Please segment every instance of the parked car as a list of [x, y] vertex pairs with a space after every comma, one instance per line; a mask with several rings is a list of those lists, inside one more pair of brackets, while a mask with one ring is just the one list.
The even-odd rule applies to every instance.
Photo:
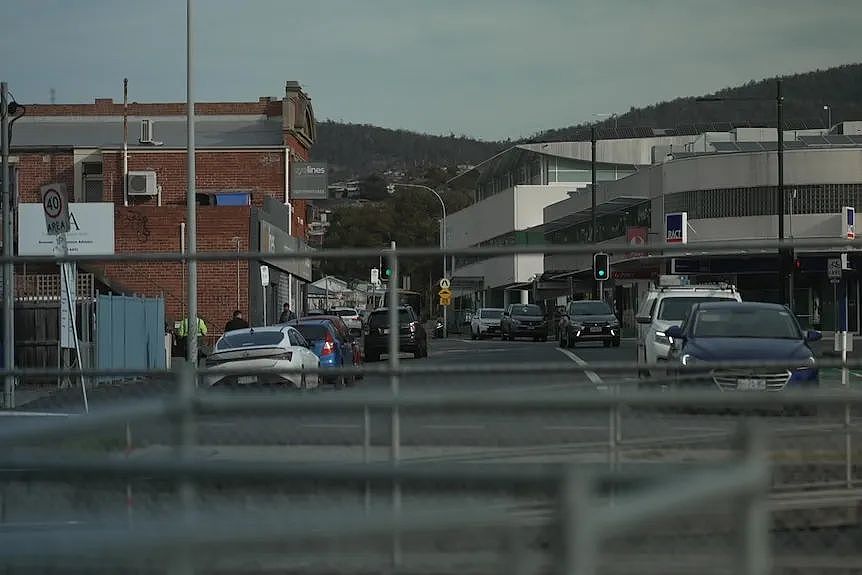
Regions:
[[501, 318], [501, 331], [502, 339], [514, 341], [516, 337], [530, 337], [535, 341], [548, 341], [548, 326], [541, 308], [534, 304], [510, 304], [505, 310]]
[[[359, 341], [351, 334], [349, 329], [343, 319], [337, 315], [329, 315], [317, 314], [311, 319], [318, 320], [327, 320], [331, 322], [342, 340], [350, 343], [352, 349], [353, 365], [358, 366], [362, 365], [363, 361], [363, 355], [362, 348]], [[300, 320], [292, 320], [286, 324], [295, 326], [300, 322], [310, 318], [306, 317]], [[356, 379], [362, 379], [361, 375]]]
[[[428, 357], [428, 343], [426, 330], [411, 307], [398, 307], [398, 321], [399, 347], [402, 352], [412, 353], [415, 358]], [[388, 353], [390, 328], [389, 315], [389, 308], [379, 308], [370, 313], [365, 329], [365, 357], [368, 362], [379, 361], [382, 354]]]
[[[305, 319], [298, 322], [295, 327], [311, 345], [311, 350], [318, 356], [321, 368], [339, 368], [353, 365], [353, 343], [344, 339], [330, 320], [322, 319]], [[339, 376], [324, 376], [324, 382], [343, 387], [353, 382], [353, 376], [337, 375]]]
[[[236, 387], [260, 385], [286, 385], [301, 389], [319, 387], [319, 376], [315, 374], [308, 374], [301, 370], [319, 368], [319, 358], [310, 348], [310, 344], [296, 328], [289, 326], [281, 325], [232, 331], [221, 336], [207, 360], [207, 367], [218, 373], [207, 375], [208, 386], [225, 386]], [[266, 374], [234, 374], [227, 371], [247, 370], [250, 372], [264, 370], [275, 370]]]
[[330, 315], [337, 315], [341, 317], [347, 325], [348, 329], [357, 334], [361, 333], [362, 327], [362, 321], [358, 310], [350, 307], [338, 307], [329, 311]]
[[[706, 302], [739, 302], [742, 298], [734, 286], [725, 284], [670, 286], [654, 286], [645, 294], [635, 318], [638, 327], [637, 348], [637, 363], [642, 364], [654, 364], [666, 361], [671, 348], [666, 332], [669, 327], [681, 325], [694, 304]], [[648, 370], [642, 368], [637, 372], [642, 379], [653, 374]]]
[[472, 315], [471, 324], [471, 338], [474, 340], [501, 334], [501, 320], [504, 310], [501, 308], [480, 308]]
[[[669, 362], [669, 369], [673, 385], [679, 387], [700, 386], [727, 392], [738, 391], [763, 391], [776, 392], [791, 388], [811, 388], [819, 385], [819, 373], [814, 354], [808, 344], [822, 339], [821, 333], [814, 330], [803, 332], [794, 315], [786, 306], [768, 303], [748, 302], [705, 302], [694, 305], [683, 326], [671, 326], [666, 333], [674, 342]], [[752, 366], [739, 369], [710, 365], [721, 361], [750, 362]], [[756, 367], [759, 362], [785, 363], [788, 365]]]
[[606, 347], [620, 347], [620, 324], [609, 305], [603, 301], [595, 300], [570, 301], [559, 321], [559, 344], [561, 348], [575, 347], [577, 343], [588, 342], [600, 342]]

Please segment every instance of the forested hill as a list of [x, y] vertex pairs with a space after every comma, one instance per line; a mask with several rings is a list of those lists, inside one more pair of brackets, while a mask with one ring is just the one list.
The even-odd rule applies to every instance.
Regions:
[[330, 180], [366, 176], [373, 173], [381, 174], [390, 171], [410, 172], [421, 171], [431, 166], [446, 168], [467, 164], [476, 164], [488, 158], [504, 147], [503, 143], [482, 141], [462, 136], [439, 136], [422, 134], [405, 130], [395, 130], [364, 124], [348, 124], [331, 121], [323, 121], [318, 124], [318, 136], [312, 151], [313, 160], [329, 162], [333, 175]]
[[[603, 128], [613, 128], [615, 124], [621, 129], [636, 127], [673, 128], [684, 126], [706, 127], [714, 123], [718, 129], [731, 122], [737, 125], [776, 125], [775, 77], [724, 89], [710, 95], [731, 98], [765, 98], [761, 101], [697, 102], [695, 96], [684, 97], [640, 108], [633, 108], [614, 119], [604, 119], [597, 124]], [[831, 107], [832, 124], [845, 120], [862, 120], [862, 63], [858, 63], [782, 77], [782, 86], [785, 124], [788, 128], [823, 127], [829, 115], [823, 106]], [[529, 141], [564, 141], [584, 138], [586, 124], [541, 132]]]

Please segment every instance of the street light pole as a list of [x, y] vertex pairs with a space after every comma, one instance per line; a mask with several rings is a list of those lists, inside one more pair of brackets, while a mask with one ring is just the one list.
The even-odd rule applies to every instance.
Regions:
[[[437, 191], [430, 187], [418, 184], [396, 183], [397, 186], [421, 189], [431, 192], [438, 200], [441, 206], [442, 216], [442, 224], [440, 244], [443, 253], [442, 255], [443, 277], [447, 277], [446, 251], [447, 247], [447, 242], [446, 238], [447, 232], [447, 213], [445, 203], [442, 197]], [[448, 306], [443, 306], [443, 336], [445, 339], [448, 335]], [[454, 263], [453, 268], [450, 272], [454, 274]]]
[[[776, 105], [776, 116], [778, 140], [777, 155], [778, 172], [777, 177], [777, 186], [775, 199], [776, 203], [776, 213], [778, 218], [777, 235], [780, 245], [784, 239], [785, 192], [784, 187], [784, 145], [783, 122], [783, 104], [782, 83], [781, 79], [776, 79], [776, 88], [774, 100]], [[779, 245], [778, 253], [779, 303], [792, 305], [792, 298], [788, 296], [789, 258], [786, 250], [783, 246]], [[694, 101], [699, 102], [748, 101], [771, 101], [771, 98], [757, 97], [724, 97], [712, 96], [698, 98]]]
[[829, 105], [823, 105], [823, 110], [827, 112], [827, 123], [826, 127], [827, 131], [831, 129], [832, 125], [831, 112], [831, 106]]

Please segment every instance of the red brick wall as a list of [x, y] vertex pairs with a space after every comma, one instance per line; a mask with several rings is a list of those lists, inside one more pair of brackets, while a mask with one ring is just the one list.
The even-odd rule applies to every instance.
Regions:
[[[185, 210], [182, 206], [142, 207], [115, 208], [116, 254], [140, 252], [180, 252], [181, 223], [185, 221]], [[129, 291], [150, 296], [164, 296], [168, 321], [180, 320], [185, 301], [182, 266], [179, 262], [150, 262], [104, 265], [106, 275]], [[220, 333], [237, 305], [237, 261], [210, 262], [198, 263], [198, 302], [199, 314], [207, 324], [210, 333]], [[240, 237], [240, 251], [249, 251], [250, 207], [208, 207], [204, 206], [197, 209], [198, 252], [236, 251], [236, 244], [231, 238]], [[248, 289], [249, 281], [248, 262], [242, 260], [239, 264], [239, 309], [248, 315], [249, 299]]]
[[51, 183], [66, 183], [68, 195], [73, 197], [74, 183], [73, 156], [72, 152], [53, 152], [51, 153], [14, 153], [18, 158], [18, 180], [19, 202], [24, 203], [40, 202], [41, 186]]
[[[253, 204], [260, 206], [263, 202], [265, 195], [284, 201], [284, 152], [277, 150], [260, 150], [256, 151], [196, 151], [196, 187], [198, 192], [238, 189], [252, 190]], [[157, 175], [157, 184], [162, 187], [162, 204], [185, 205], [187, 181], [186, 154], [185, 150], [167, 151], [156, 152], [129, 152], [129, 170], [154, 170]], [[103, 151], [103, 174], [106, 199], [119, 205], [123, 203], [122, 151]], [[157, 197], [134, 197], [129, 202], [136, 206], [157, 205]]]

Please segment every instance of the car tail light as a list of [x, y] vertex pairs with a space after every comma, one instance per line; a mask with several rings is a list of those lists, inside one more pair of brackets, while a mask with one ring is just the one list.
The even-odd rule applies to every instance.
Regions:
[[333, 353], [335, 349], [335, 343], [330, 333], [326, 333], [324, 344], [322, 350], [321, 355], [329, 355]]

